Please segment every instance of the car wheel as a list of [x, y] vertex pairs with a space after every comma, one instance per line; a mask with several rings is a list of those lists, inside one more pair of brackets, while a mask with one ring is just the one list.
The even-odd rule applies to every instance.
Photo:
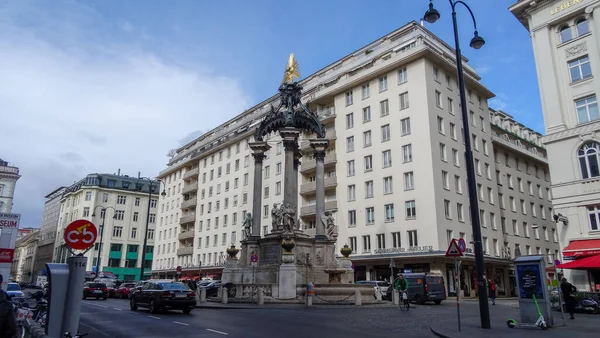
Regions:
[[441, 301], [439, 300], [437, 300], [433, 302], [437, 305], [440, 305], [441, 303]]
[[152, 300], [151, 300], [148, 307], [151, 314], [155, 314], [157, 311], [156, 307], [155, 306], [155, 302]]
[[415, 299], [415, 301], [418, 305], [422, 305], [424, 301], [423, 300], [421, 296], [420, 295], [416, 295], [414, 299]]
[[82, 300], [86, 300], [86, 296], [84, 294], [82, 297]]
[[133, 311], [137, 311], [138, 307], [138, 306], [133, 298], [130, 301], [130, 309]]
[[182, 309], [183, 313], [186, 314], [190, 314], [192, 310], [192, 308], [188, 308], [190, 307]]
[[108, 297], [104, 296], [106, 297], [103, 297], [103, 300], [107, 300]]

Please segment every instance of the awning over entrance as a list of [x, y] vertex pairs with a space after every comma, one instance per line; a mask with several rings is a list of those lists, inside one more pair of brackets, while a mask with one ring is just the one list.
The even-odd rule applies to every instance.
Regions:
[[594, 239], [590, 240], [580, 240], [572, 241], [564, 248], [563, 252], [563, 256], [573, 258], [587, 256], [600, 255], [600, 239]]
[[558, 265], [557, 268], [568, 269], [577, 269], [581, 270], [594, 269], [600, 269], [600, 254], [593, 256], [589, 257], [580, 259], [570, 262], [563, 264]]

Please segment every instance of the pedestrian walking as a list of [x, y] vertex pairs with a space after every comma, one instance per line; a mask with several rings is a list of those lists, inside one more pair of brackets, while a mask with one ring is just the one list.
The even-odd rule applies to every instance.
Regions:
[[577, 290], [572, 284], [568, 282], [566, 278], [562, 278], [562, 281], [560, 286], [563, 296], [565, 303], [566, 310], [570, 315], [570, 319], [574, 319], [574, 312], [576, 301], [575, 297]]
[[[10, 300], [8, 294], [4, 290], [0, 289], [0, 338], [12, 338], [17, 332], [16, 320], [15, 315], [13, 308], [12, 302]], [[0, 285], [2, 285], [3, 279], [0, 273]]]
[[496, 293], [496, 286], [493, 280], [489, 278], [488, 283], [488, 289], [489, 297], [492, 302], [492, 305], [495, 305]]

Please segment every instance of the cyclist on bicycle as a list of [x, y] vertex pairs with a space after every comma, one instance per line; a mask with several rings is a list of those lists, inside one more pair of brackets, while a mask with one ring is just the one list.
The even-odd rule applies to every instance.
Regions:
[[402, 293], [407, 291], [409, 286], [408, 280], [404, 279], [404, 278], [402, 274], [400, 274], [398, 278], [395, 282], [395, 289], [398, 290], [400, 295], [402, 295]]

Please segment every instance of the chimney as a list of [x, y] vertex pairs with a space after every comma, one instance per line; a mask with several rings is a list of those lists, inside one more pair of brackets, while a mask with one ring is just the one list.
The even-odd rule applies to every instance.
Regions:
[[142, 177], [141, 176], [141, 172], [139, 170], [138, 172], [138, 178]]
[[420, 25], [423, 26], [424, 26], [424, 20], [422, 17], [420, 20]]
[[119, 167], [117, 175], [120, 176], [121, 175], [121, 171]]

